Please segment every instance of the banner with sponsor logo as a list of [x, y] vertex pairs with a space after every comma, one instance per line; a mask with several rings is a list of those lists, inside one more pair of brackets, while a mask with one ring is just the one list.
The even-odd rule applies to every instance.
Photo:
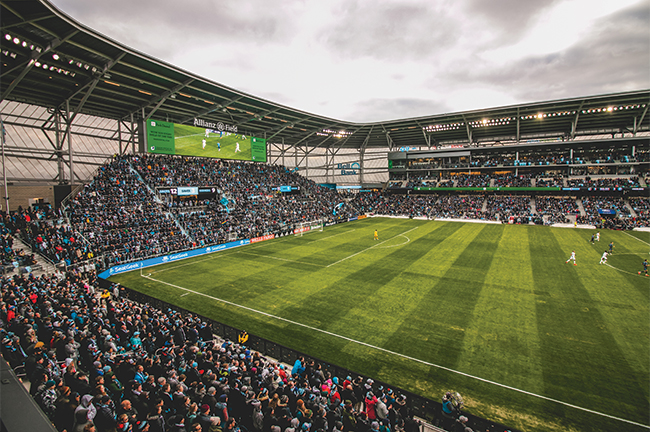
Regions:
[[275, 238], [275, 236], [274, 234], [271, 234], [267, 235], [250, 239], [250, 243], [255, 243], [263, 241], [270, 240]]
[[166, 263], [216, 252], [240, 246], [246, 245], [252, 242], [248, 239], [244, 239], [218, 245], [210, 246], [155, 258], [152, 258], [141, 261], [123, 264], [114, 266], [98, 275], [102, 278], [107, 278], [113, 275]]

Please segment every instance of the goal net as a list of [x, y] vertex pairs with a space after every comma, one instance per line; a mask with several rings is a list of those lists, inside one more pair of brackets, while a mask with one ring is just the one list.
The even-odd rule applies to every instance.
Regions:
[[313, 221], [305, 222], [300, 223], [298, 227], [294, 229], [295, 236], [303, 236], [303, 234], [310, 232], [322, 232], [324, 224], [322, 220], [317, 220]]

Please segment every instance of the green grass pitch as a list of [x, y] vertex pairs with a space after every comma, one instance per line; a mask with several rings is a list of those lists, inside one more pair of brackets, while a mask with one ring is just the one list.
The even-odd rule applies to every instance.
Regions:
[[[211, 157], [216, 158], [242, 160], [251, 160], [252, 157], [250, 137], [247, 136], [245, 140], [241, 139], [241, 135], [238, 136], [234, 134], [221, 136], [217, 133], [210, 133], [209, 137], [205, 137], [205, 129], [201, 129], [191, 126], [175, 124], [174, 128], [175, 140], [175, 148], [176, 154], [190, 156]], [[240, 151], [236, 153], [236, 143], [240, 142]], [[203, 148], [202, 142], [205, 138], [207, 147]], [[221, 144], [220, 151], [217, 143]]]
[[[606, 415], [649, 426], [650, 338], [649, 300], [650, 278], [637, 274], [650, 250], [650, 234], [601, 231], [601, 242], [590, 244], [591, 230], [375, 218], [331, 227], [299, 237], [290, 236], [188, 260], [115, 276], [111, 280], [314, 356], [437, 400], [450, 388], [463, 394], [469, 412], [524, 430], [581, 431], [649, 430]], [[598, 263], [610, 240], [616, 245], [607, 266]], [[271, 315], [263, 315], [219, 301], [221, 299]], [[565, 263], [572, 250], [576, 250], [577, 266]], [[373, 241], [373, 230], [379, 230], [379, 241]]]

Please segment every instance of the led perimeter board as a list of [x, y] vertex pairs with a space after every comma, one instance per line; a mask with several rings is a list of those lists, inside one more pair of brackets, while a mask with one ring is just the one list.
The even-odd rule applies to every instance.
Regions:
[[[176, 124], [157, 120], [146, 120], [147, 153], [193, 156], [263, 162], [267, 162], [266, 140], [264, 139], [236, 133], [236, 129], [230, 126], [226, 127], [220, 123], [215, 128]], [[233, 132], [224, 129], [235, 130]]]

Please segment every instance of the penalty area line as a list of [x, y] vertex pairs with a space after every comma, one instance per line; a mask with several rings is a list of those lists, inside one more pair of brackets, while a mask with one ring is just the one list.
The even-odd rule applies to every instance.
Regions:
[[377, 247], [393, 239], [408, 233], [418, 228], [419, 227], [415, 227], [411, 229], [390, 238], [376, 245], [374, 245], [363, 250], [353, 254], [340, 260], [326, 266], [326, 268], [328, 268], [360, 254], [369, 250]]
[[379, 347], [318, 328], [277, 316], [245, 306], [173, 284], [155, 279], [149, 276], [140, 275], [141, 277], [179, 289], [187, 292], [196, 294], [222, 303], [249, 311], [264, 316], [331, 336], [389, 354], [443, 370], [466, 377], [524, 394], [575, 409], [648, 429], [650, 429], [650, 426], [596, 411], [527, 391], [493, 381], [449, 368]]
[[267, 255], [257, 254], [250, 252], [245, 251], [241, 251], [238, 253], [242, 254], [260, 257], [264, 258], [268, 258], [283, 261], [297, 263], [315, 266], [321, 267], [325, 267], [322, 265], [313, 263], [305, 262], [294, 260], [277, 257]]
[[638, 238], [637, 237], [630, 234], [624, 231], [623, 232], [623, 233], [647, 245], [650, 245], [650, 243], [647, 242]]

